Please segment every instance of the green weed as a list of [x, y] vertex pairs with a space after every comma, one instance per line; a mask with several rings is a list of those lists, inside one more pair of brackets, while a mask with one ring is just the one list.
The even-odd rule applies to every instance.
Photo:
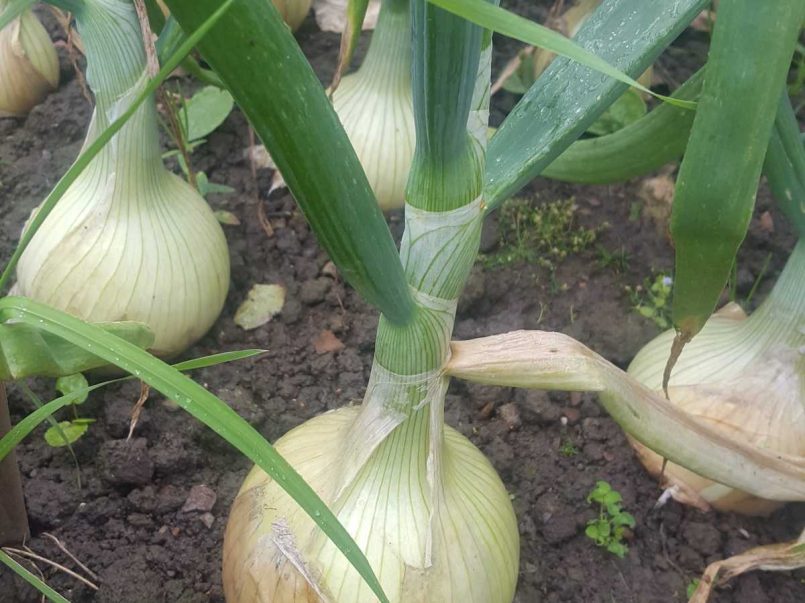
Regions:
[[588, 503], [596, 502], [599, 506], [599, 517], [588, 522], [585, 532], [587, 536], [595, 542], [597, 546], [604, 548], [611, 553], [623, 558], [628, 551], [628, 547], [623, 541], [625, 529], [635, 527], [635, 520], [633, 516], [621, 509], [622, 496], [605, 481], [597, 481], [595, 487], [586, 498]]

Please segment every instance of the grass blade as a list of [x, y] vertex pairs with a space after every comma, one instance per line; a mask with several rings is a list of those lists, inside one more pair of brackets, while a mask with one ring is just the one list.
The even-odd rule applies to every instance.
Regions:
[[29, 570], [20, 564], [4, 551], [0, 548], [0, 560], [8, 567], [23, 579], [30, 584], [51, 601], [55, 603], [70, 603], [69, 600], [62, 596]]
[[172, 365], [176, 370], [183, 371], [187, 371], [210, 367], [225, 363], [233, 362], [250, 358], [260, 355], [265, 354], [268, 350], [256, 349], [241, 350], [219, 353], [185, 361]]
[[[366, 300], [379, 308], [391, 323], [405, 325], [413, 318], [413, 304], [394, 243], [356, 154], [323, 88], [290, 32], [271, 3], [239, 0], [199, 45], [202, 55], [226, 85], [269, 151], [321, 245], [326, 250], [345, 278]], [[218, 0], [166, 0], [173, 15], [186, 31], [194, 29], [216, 8]]]
[[[91, 386], [73, 391], [50, 401], [25, 417], [12, 428], [0, 441], [0, 461], [6, 457], [14, 448], [38, 426], [49, 417], [62, 408], [69, 405], [86, 394], [109, 385], [134, 379], [133, 375], [114, 379], [95, 384]], [[259, 349], [220, 353], [182, 362], [172, 365], [176, 370], [185, 371], [215, 366], [220, 364], [250, 358], [266, 352]]]
[[[526, 93], [490, 141], [487, 159], [485, 195], [489, 208], [493, 209], [535, 177], [587, 129], [625, 90], [625, 85], [608, 77], [592, 72], [589, 68], [559, 56]], [[600, 57], [626, 73], [636, 76], [643, 72], [665, 48], [709, 2], [709, 0], [681, 0], [674, 2], [646, 2], [642, 0], [622, 0], [618, 2], [605, 2], [585, 23], [575, 38], [577, 44], [596, 51]]]
[[785, 92], [781, 96], [763, 169], [773, 194], [782, 210], [794, 225], [800, 238], [805, 238], [805, 149], [796, 116], [788, 96]]
[[565, 36], [551, 29], [533, 22], [512, 12], [488, 3], [484, 0], [428, 0], [429, 3], [449, 11], [483, 27], [534, 46], [541, 47], [558, 55], [566, 57], [630, 86], [680, 107], [691, 109], [695, 108], [695, 103], [671, 98], [656, 94], [600, 57], [577, 44]]
[[[103, 366], [107, 363], [93, 354], [78, 348], [61, 339], [24, 324], [0, 325], [0, 381], [13, 381], [34, 376], [59, 377], [86, 371]], [[143, 323], [129, 322], [97, 323], [100, 328], [113, 333], [142, 348], [147, 348], [152, 345], [154, 340], [153, 333]]]
[[174, 401], [190, 414], [212, 429], [260, 467], [282, 487], [319, 526], [345, 555], [382, 601], [387, 601], [381, 587], [364, 555], [338, 520], [310, 487], [258, 432], [225, 403], [203, 387], [172, 367], [141, 349], [95, 326], [26, 298], [7, 297], [0, 299], [0, 321], [13, 320], [36, 326], [87, 350], [135, 376]]

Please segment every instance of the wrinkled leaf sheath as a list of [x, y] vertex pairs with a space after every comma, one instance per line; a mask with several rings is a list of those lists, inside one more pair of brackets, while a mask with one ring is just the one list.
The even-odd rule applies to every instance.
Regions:
[[[413, 317], [413, 304], [393, 240], [357, 157], [323, 88], [290, 32], [271, 3], [238, 1], [198, 46], [202, 55], [222, 79], [266, 146], [322, 246], [327, 251], [345, 279], [368, 301], [377, 306], [392, 323], [405, 324]], [[217, 6], [217, 0], [167, 0], [173, 14], [186, 31], [195, 29]]]
[[672, 310], [675, 325], [681, 332], [680, 341], [687, 341], [700, 330], [713, 311], [729, 276], [737, 251], [746, 233], [752, 212], [760, 174], [777, 108], [805, 9], [803, 0], [783, 0], [776, 2], [773, 10], [759, 10], [755, 0], [729, 0], [721, 3], [713, 37], [703, 89], [687, 148], [678, 176], [670, 228], [676, 251], [676, 263]]

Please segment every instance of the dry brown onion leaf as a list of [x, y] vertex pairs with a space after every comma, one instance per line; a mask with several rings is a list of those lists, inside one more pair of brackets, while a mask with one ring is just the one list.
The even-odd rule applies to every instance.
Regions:
[[451, 344], [452, 355], [444, 370], [448, 375], [486, 384], [572, 391], [597, 391], [602, 404], [625, 431], [658, 453], [702, 475], [765, 499], [781, 501], [805, 501], [805, 457], [771, 452], [750, 443], [745, 439], [717, 430], [671, 404], [659, 393], [650, 389], [576, 340], [560, 333], [536, 331], [515, 331], [510, 333], [466, 341], [456, 341]]

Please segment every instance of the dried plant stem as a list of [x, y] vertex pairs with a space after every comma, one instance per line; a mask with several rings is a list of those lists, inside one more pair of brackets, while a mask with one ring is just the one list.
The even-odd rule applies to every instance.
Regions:
[[49, 565], [80, 581], [92, 589], [97, 591], [100, 588], [95, 584], [86, 578], [64, 566], [56, 562], [41, 556], [31, 551], [9, 547], [4, 547], [3, 549], [7, 554], [22, 557], [26, 557]]

